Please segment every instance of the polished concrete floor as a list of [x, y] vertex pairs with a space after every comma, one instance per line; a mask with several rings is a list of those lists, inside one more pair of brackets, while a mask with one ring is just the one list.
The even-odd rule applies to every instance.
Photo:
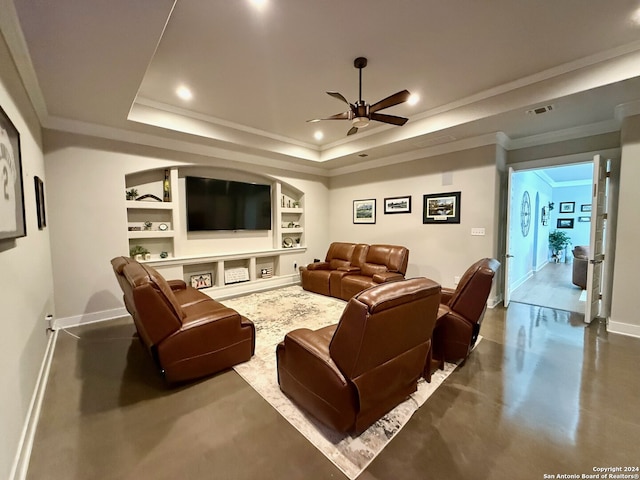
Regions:
[[[484, 337], [465, 364], [458, 368], [424, 405], [359, 478], [363, 480], [468, 479], [543, 479], [545, 474], [591, 474], [596, 467], [639, 465], [638, 442], [640, 435], [640, 374], [640, 340], [607, 333], [603, 324], [584, 325], [581, 314], [514, 303], [506, 310], [500, 307], [487, 311], [481, 333]], [[27, 478], [53, 480], [124, 479], [345, 479], [344, 475], [293, 428], [232, 370], [182, 388], [166, 389], [138, 341], [132, 338], [134, 330], [130, 322], [121, 320], [60, 331]]]
[[511, 292], [511, 301], [571, 311], [584, 314], [586, 302], [580, 300], [583, 290], [572, 283], [573, 263], [548, 263], [517, 288]]

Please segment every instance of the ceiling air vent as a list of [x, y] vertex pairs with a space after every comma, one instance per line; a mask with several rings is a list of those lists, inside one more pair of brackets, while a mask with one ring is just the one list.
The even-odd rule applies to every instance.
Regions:
[[541, 106], [537, 107], [526, 111], [527, 114], [538, 115], [546, 113], [553, 110], [554, 109], [553, 105], [549, 104], [551, 105]]
[[358, 156], [362, 158], [368, 157], [368, 154], [364, 153], [358, 154]]

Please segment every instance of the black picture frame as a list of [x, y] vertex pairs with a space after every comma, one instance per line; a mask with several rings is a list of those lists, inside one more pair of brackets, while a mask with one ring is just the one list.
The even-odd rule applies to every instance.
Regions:
[[384, 199], [384, 214], [396, 214], [411, 213], [411, 196], [402, 196], [400, 197], [390, 197]]
[[582, 204], [581, 207], [581, 212], [591, 212], [592, 210], [592, 204]]
[[44, 188], [44, 184], [42, 180], [38, 176], [34, 176], [34, 183], [36, 203], [37, 219], [38, 229], [42, 230], [47, 225], [46, 220], [45, 199]]
[[575, 211], [575, 202], [560, 202], [559, 207], [559, 213], [574, 213]]
[[353, 224], [376, 224], [376, 199], [364, 199], [362, 200], [353, 200]]
[[461, 220], [461, 192], [450, 192], [434, 194], [425, 194], [423, 197], [423, 224], [459, 224]]
[[557, 228], [560, 229], [573, 229], [574, 227], [574, 219], [572, 218], [558, 218], [557, 221]]
[[578, 222], [584, 223], [592, 221], [590, 216], [579, 216], [578, 218]]
[[0, 106], [0, 240], [17, 238], [27, 236], [24, 203], [24, 194], [20, 142], [20, 134], [4, 110]]

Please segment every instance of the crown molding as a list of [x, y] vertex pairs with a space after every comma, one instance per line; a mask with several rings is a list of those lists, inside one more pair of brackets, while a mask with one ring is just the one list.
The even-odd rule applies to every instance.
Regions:
[[612, 119], [590, 124], [577, 126], [566, 129], [515, 139], [508, 139], [505, 148], [509, 150], [515, 150], [530, 147], [554, 143], [608, 133], [615, 132], [620, 130], [620, 122], [616, 119]]

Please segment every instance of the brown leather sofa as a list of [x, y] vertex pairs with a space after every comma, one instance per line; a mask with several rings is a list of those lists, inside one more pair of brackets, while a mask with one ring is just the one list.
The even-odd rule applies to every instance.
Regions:
[[584, 290], [587, 288], [587, 271], [589, 259], [589, 246], [575, 246], [572, 252], [574, 257], [573, 262], [572, 279], [572, 283]]
[[123, 293], [125, 306], [133, 318], [141, 342], [145, 345], [169, 383], [186, 381], [209, 375], [250, 359], [255, 350], [255, 332], [253, 323], [236, 312], [186, 284], [181, 280], [166, 281], [155, 269], [126, 257], [116, 257], [110, 261]]
[[442, 367], [445, 361], [454, 362], [458, 360], [467, 358], [477, 339], [486, 308], [487, 300], [492, 287], [493, 279], [500, 265], [496, 259], [484, 258], [470, 266], [460, 280], [455, 290], [448, 288], [442, 288], [441, 303], [439, 307], [437, 322], [433, 334], [433, 355], [434, 365], [427, 365], [432, 369], [435, 364]]
[[324, 262], [316, 262], [301, 268], [301, 281], [303, 289], [325, 295], [348, 300], [356, 294], [370, 287], [383, 283], [404, 279], [408, 263], [409, 250], [405, 247], [394, 245], [375, 245], [335, 242], [330, 245]]
[[300, 329], [289, 332], [277, 347], [278, 382], [282, 391], [319, 421], [340, 432], [360, 433], [415, 391], [430, 350], [432, 333], [440, 300], [440, 285], [424, 277], [377, 285], [361, 292], [349, 300], [338, 323], [318, 330]]

